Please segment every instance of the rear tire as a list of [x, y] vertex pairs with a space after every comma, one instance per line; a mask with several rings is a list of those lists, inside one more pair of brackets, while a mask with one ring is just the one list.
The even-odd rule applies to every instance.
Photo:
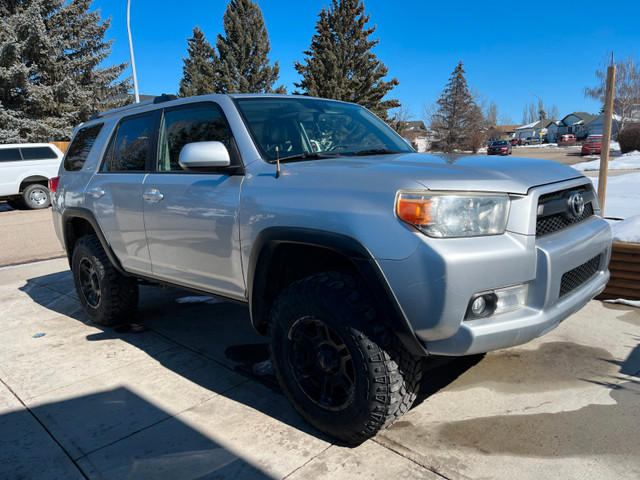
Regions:
[[291, 285], [278, 297], [273, 308], [268, 329], [270, 351], [275, 372], [285, 394], [299, 414], [310, 424], [336, 438], [352, 444], [361, 443], [387, 427], [409, 410], [416, 397], [421, 375], [419, 358], [411, 355], [376, 312], [371, 296], [351, 275], [341, 272], [327, 272], [309, 276]]
[[50, 193], [48, 188], [39, 184], [30, 184], [22, 191], [22, 200], [27, 209], [42, 209], [47, 208], [50, 204]]
[[136, 279], [122, 274], [115, 269], [109, 260], [97, 236], [89, 235], [80, 239], [75, 246], [72, 259], [72, 270], [76, 290], [85, 313], [92, 322], [104, 326], [110, 326], [122, 323], [130, 323], [133, 319], [138, 303], [138, 284]]

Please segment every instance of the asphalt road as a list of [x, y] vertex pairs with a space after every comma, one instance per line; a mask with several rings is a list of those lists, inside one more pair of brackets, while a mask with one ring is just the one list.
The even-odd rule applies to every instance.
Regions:
[[40, 210], [14, 210], [4, 202], [0, 202], [0, 267], [25, 263], [60, 257], [66, 255], [54, 231], [51, 208]]

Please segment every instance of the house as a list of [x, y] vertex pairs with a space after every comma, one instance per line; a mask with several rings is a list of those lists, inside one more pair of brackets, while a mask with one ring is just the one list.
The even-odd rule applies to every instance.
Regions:
[[[588, 135], [603, 135], [604, 119], [604, 114], [599, 115], [595, 116], [592, 119], [585, 123]], [[611, 134], [612, 138], [615, 138], [619, 132], [620, 128], [621, 120], [620, 116], [614, 114], [612, 118], [612, 125]]]
[[417, 152], [422, 153], [427, 152], [430, 134], [423, 121], [408, 121], [407, 126], [401, 133], [402, 136], [411, 142]]
[[491, 127], [488, 131], [488, 134], [493, 138], [502, 139], [506, 139], [513, 138], [515, 134], [516, 130], [521, 125], [500, 125]]
[[[536, 121], [527, 125], [524, 125], [515, 129], [515, 138], [529, 139], [538, 137], [541, 135], [540, 126], [540, 121]], [[542, 130], [542, 134], [547, 133], [548, 126], [555, 124], [555, 120], [548, 119], [544, 119], [544, 127]]]
[[596, 116], [585, 112], [573, 112], [562, 119], [559, 126], [556, 139], [561, 137], [564, 134], [573, 134], [578, 138], [586, 138], [588, 135], [588, 130], [585, 124]]

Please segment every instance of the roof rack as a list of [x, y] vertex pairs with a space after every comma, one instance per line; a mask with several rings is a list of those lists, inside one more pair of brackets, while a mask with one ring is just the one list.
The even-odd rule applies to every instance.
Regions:
[[89, 119], [89, 121], [95, 119], [102, 118], [120, 113], [131, 110], [136, 110], [153, 104], [157, 104], [175, 100], [178, 98], [176, 95], [167, 94], [163, 94], [150, 100], [145, 101], [132, 104], [98, 113], [93, 114]]

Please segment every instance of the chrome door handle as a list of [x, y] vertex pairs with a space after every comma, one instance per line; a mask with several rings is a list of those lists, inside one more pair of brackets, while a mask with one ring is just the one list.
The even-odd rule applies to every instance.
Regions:
[[89, 189], [87, 193], [94, 198], [99, 198], [105, 195], [105, 190], [101, 187], [93, 187]]
[[149, 203], [156, 203], [162, 200], [163, 200], [164, 196], [159, 190], [155, 189], [150, 189], [146, 191], [145, 191], [143, 195], [144, 200]]

